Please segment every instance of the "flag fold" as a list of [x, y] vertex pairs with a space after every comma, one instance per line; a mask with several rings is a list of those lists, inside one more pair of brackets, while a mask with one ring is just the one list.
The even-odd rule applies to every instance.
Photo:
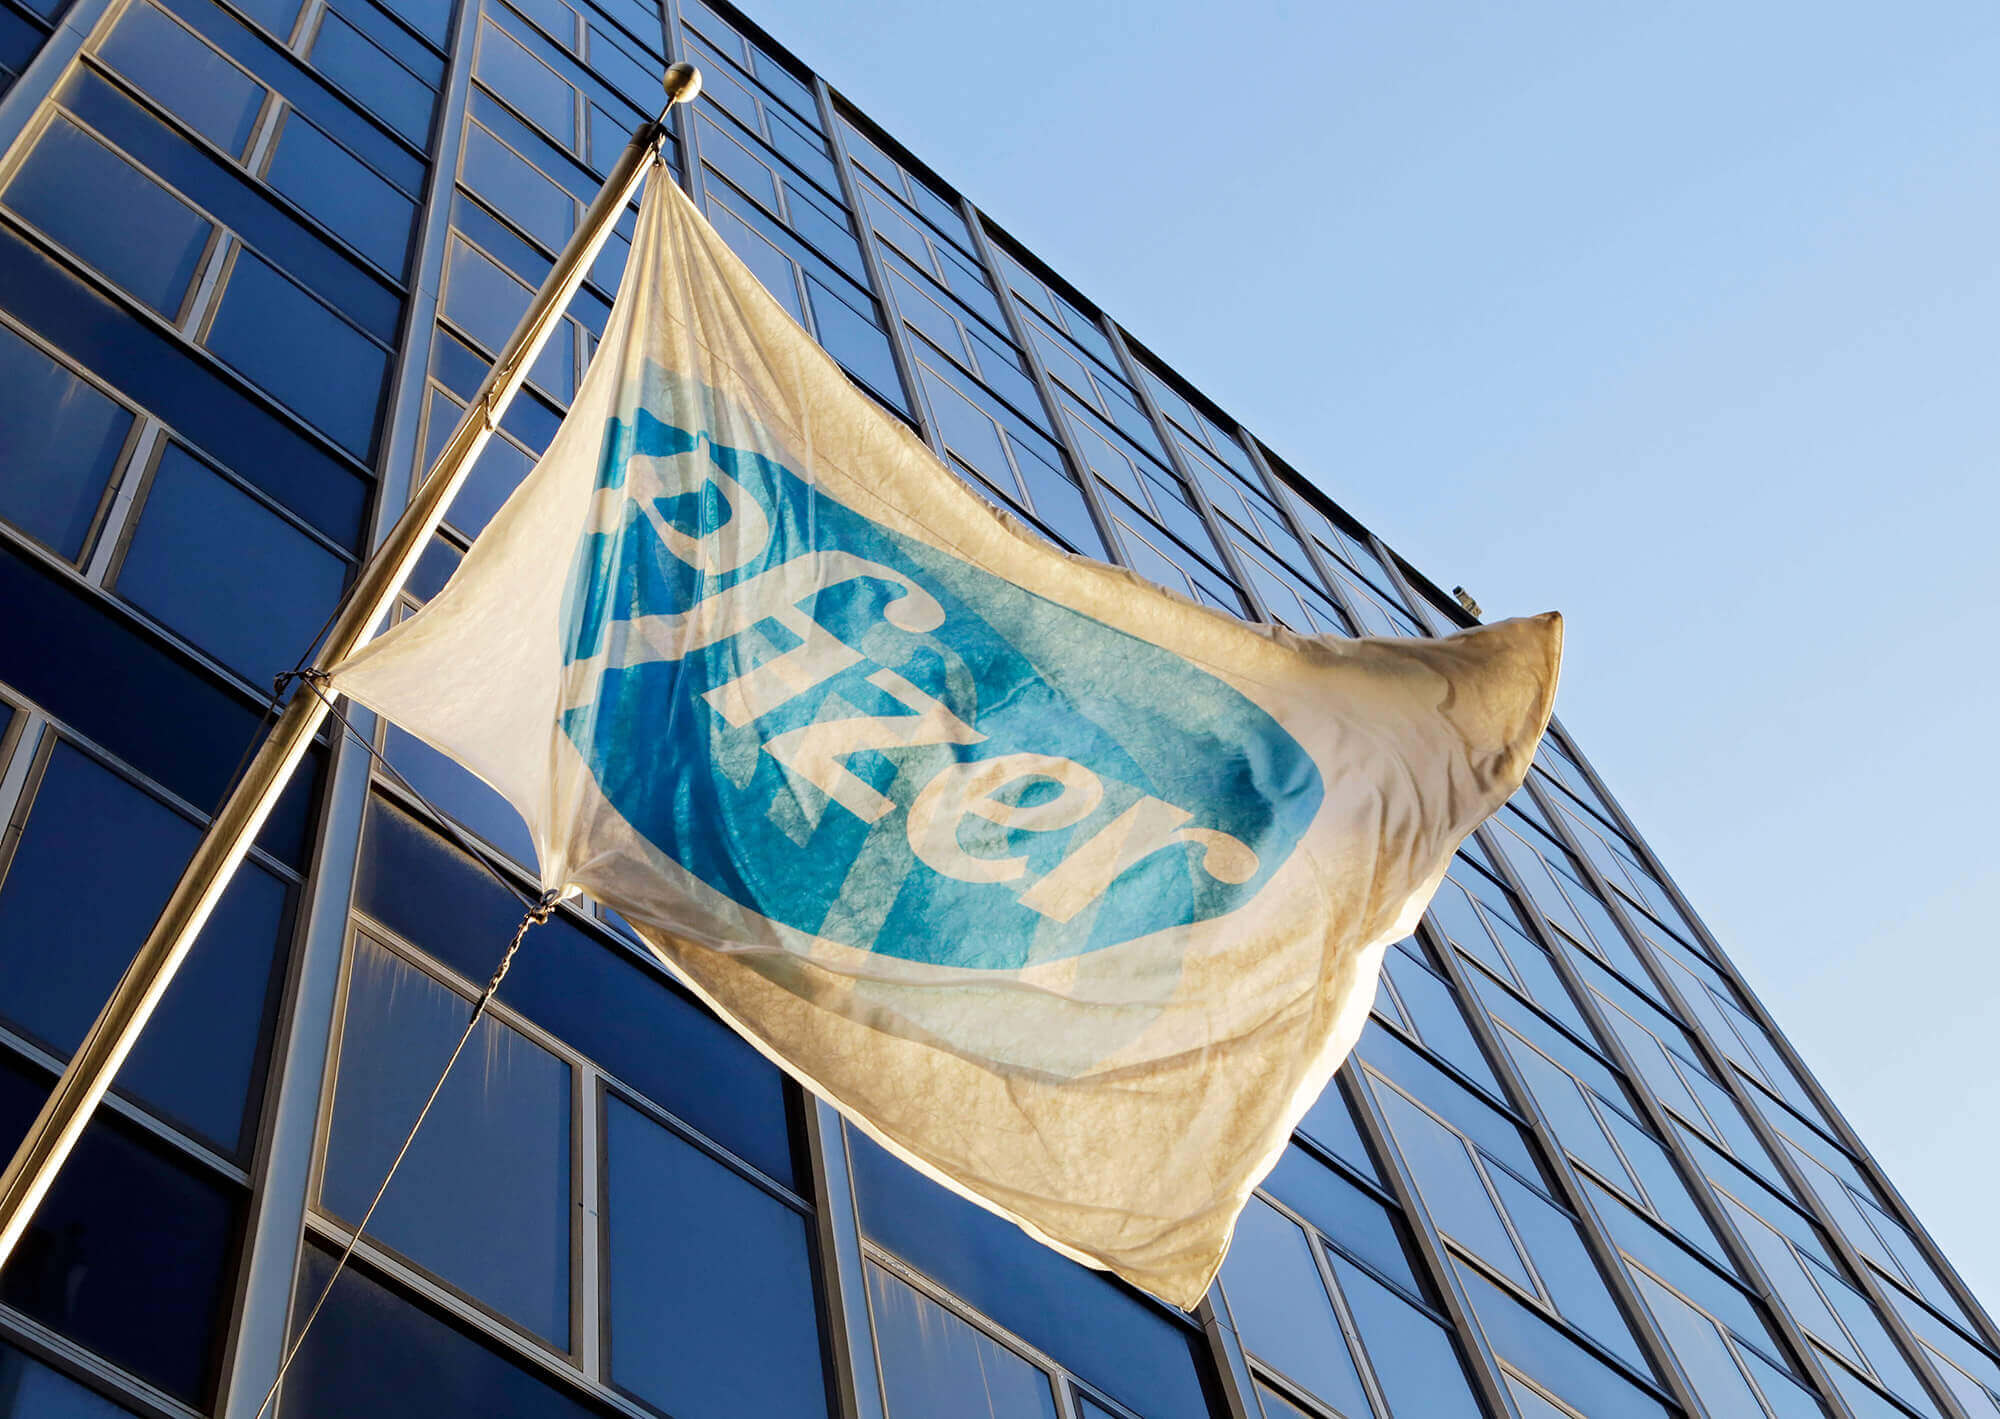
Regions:
[[1119, 569], [1062, 553], [977, 496], [904, 426], [853, 386], [656, 166], [615, 307], [583, 386], [551, 445], [432, 601], [331, 670], [334, 686], [455, 758], [514, 804], [531, 830], [545, 887], [585, 893], [619, 912], [677, 977], [760, 1050], [899, 1157], [1068, 1255], [1191, 1308], [1215, 1276], [1237, 1215], [1365, 1024], [1384, 947], [1410, 933], [1462, 838], [1520, 785], [1551, 709], [1562, 629], [1553, 613], [1427, 641], [1304, 637], [1202, 608]]

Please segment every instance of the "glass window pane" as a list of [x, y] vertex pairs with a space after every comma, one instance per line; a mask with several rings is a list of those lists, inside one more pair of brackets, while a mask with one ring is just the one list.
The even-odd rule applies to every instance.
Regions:
[[1715, 1324], [1645, 1273], [1633, 1271], [1633, 1280], [1663, 1331], [1684, 1374], [1713, 1419], [1765, 1419], [1751, 1387], [1733, 1359], [1731, 1351]]
[[249, 251], [240, 250], [205, 345], [361, 458], [370, 457], [388, 361], [388, 354]]
[[1263, 1184], [1264, 1190], [1299, 1213], [1326, 1235], [1420, 1295], [1424, 1287], [1412, 1270], [1391, 1211], [1296, 1144], [1287, 1148]]
[[577, 146], [576, 91], [517, 41], [490, 22], [482, 23], [476, 73], [478, 78], [515, 109], [569, 149]]
[[[55, 747], [0, 891], [0, 1015], [60, 1056], [76, 1049], [143, 940], [198, 839], [200, 829], [67, 743]], [[241, 1150], [263, 1056], [266, 1008], [278, 935], [286, 916], [286, 891], [270, 874], [248, 863], [238, 872], [118, 1076], [118, 1088], [231, 1155]]]
[[[570, 1073], [568, 1066], [490, 1015], [481, 1022], [405, 1159], [370, 1226], [373, 1235], [466, 1292], [562, 1347], [568, 1340], [569, 1281]], [[364, 937], [356, 939], [322, 1200], [329, 1210], [350, 1221], [361, 1217], [465, 1025], [471, 1002]]]
[[415, 205], [386, 180], [294, 111], [286, 117], [265, 180], [391, 274], [400, 276], [405, 268]]
[[1418, 1419], [1483, 1419], [1448, 1332], [1379, 1282], [1337, 1256], [1332, 1260], [1338, 1283], [1348, 1303], [1371, 1366], [1393, 1414]]
[[129, 1413], [62, 1373], [39, 1362], [11, 1346], [0, 1344], [0, 1419], [129, 1419]]
[[1378, 1085], [1376, 1090], [1393, 1135], [1417, 1183], [1419, 1191], [1438, 1228], [1532, 1292], [1536, 1289], [1514, 1246], [1462, 1140], [1395, 1091]]
[[243, 154], [268, 90], [154, 6], [142, 3], [128, 9], [98, 51], [102, 59], [231, 156]]
[[132, 421], [132, 414], [6, 327], [0, 324], [0, 448], [7, 450], [6, 476], [0, 479], [0, 516], [67, 558], [79, 556]]
[[1373, 1179], [1379, 1177], [1340, 1083], [1337, 1078], [1330, 1081], [1301, 1121], [1298, 1131], [1316, 1141], [1366, 1177]]
[[1366, 1416], [1372, 1413], [1304, 1231], [1254, 1197], [1240, 1216], [1221, 1277], [1231, 1317], [1246, 1348], [1290, 1379], [1347, 1414]]
[[329, 78], [365, 103], [369, 110], [397, 129], [403, 136], [421, 147], [426, 145], [435, 98], [433, 91], [339, 14], [329, 9], [324, 15], [310, 52], [313, 63]]
[[678, 1419], [732, 1419], [739, 1415], [805, 1416], [825, 1413], [826, 1397], [806, 1221], [799, 1214], [614, 1097], [605, 1098], [605, 1256], [611, 1377], [614, 1383]]
[[[342, 1273], [302, 1345], [284, 1388], [282, 1419], [402, 1419], [406, 1416], [482, 1416], [489, 1419], [602, 1419], [610, 1412], [584, 1404], [516, 1362], [410, 1302], [358, 1266], [352, 1264]], [[324, 1291], [332, 1270], [332, 1256], [309, 1245], [300, 1270], [294, 1315], [301, 1318]]]
[[5, 191], [5, 204], [139, 299], [170, 319], [176, 318], [213, 229], [213, 225], [133, 165], [64, 118], [58, 116], [36, 144]]
[[1499, 1168], [1491, 1170], [1492, 1180], [1558, 1312], [1644, 1373], [1649, 1367], [1581, 1237], [1577, 1223], [1552, 1204]]
[[545, 246], [560, 251], [576, 224], [577, 208], [574, 197], [482, 126], [471, 122], [466, 131], [463, 170], [464, 182]]
[[116, 582], [120, 593], [260, 685], [308, 653], [314, 636], [338, 598], [345, 579], [346, 563], [232, 483], [170, 443], [162, 455]]
[[890, 1419], [1056, 1419], [1057, 1411], [1049, 1378], [1044, 1372], [873, 1263], [866, 1264], [873, 1323]]
[[[103, 1114], [83, 1135], [31, 1222], [0, 1280], [0, 1301], [69, 1337], [200, 1410], [207, 1410], [230, 1288], [229, 1258], [242, 1211], [237, 1196]], [[0, 1148], [10, 1153], [26, 1133], [50, 1086], [49, 1078], [0, 1063]]]

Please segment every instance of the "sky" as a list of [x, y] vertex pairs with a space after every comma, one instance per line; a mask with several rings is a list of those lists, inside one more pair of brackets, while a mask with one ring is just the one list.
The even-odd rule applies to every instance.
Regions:
[[2000, 521], [2000, 8], [1987, 3], [1436, 4], [1037, 0], [743, 0], [748, 12], [993, 218], [1440, 584], [1468, 586], [1492, 617], [1560, 608], [1570, 628], [1558, 713], [1906, 1198], [1989, 1308], [2000, 1305], [2000, 952], [2000, 870], [1993, 843]]

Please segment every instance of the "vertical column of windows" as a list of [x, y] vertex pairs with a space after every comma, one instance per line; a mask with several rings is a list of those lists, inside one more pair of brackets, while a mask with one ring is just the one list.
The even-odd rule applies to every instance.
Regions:
[[[521, 1387], [523, 1358], [543, 1377], [507, 1403], [541, 1412], [603, 1412], [614, 1402], [689, 1419], [743, 1413], [825, 1414], [829, 1400], [815, 1281], [813, 1209], [795, 1153], [792, 1092], [778, 1072], [637, 954], [567, 912], [539, 930], [433, 1111], [287, 1385], [287, 1404], [310, 1414], [350, 1414], [372, 1382], [359, 1374], [396, 1361], [417, 1371], [494, 1376], [471, 1386]], [[319, 1248], [337, 1246], [368, 1200], [457, 1035], [471, 996], [519, 912], [518, 900], [379, 791], [364, 831], [331, 1107], [324, 1116], [302, 1297], [315, 1296], [326, 1275]], [[363, 1318], [394, 1313], [392, 1334]], [[441, 1308], [449, 1325], [421, 1318]]]
[[976, 239], [956, 206], [911, 166], [892, 157], [850, 120], [842, 120], [843, 142], [853, 164], [854, 184], [881, 259], [891, 301], [903, 324], [923, 413], [950, 466], [986, 496], [1026, 519], [1028, 525], [1070, 549], [1102, 556], [1103, 545], [1084, 495], [1073, 480], [1027, 358], [1015, 342], [1007, 312], [985, 274]]
[[1025, 332], [1049, 378], [1053, 404], [1075, 451], [1092, 477], [1116, 541], [1118, 558], [1148, 578], [1199, 601], [1242, 617], [1251, 607], [1219, 542], [1202, 514], [1200, 498], [1182, 480], [1138, 394], [1124, 376], [1116, 347], [1091, 315], [1006, 250], [995, 247], [998, 272], [1016, 299]]
[[812, 88], [739, 27], [707, 5], [681, 6], [683, 44], [705, 73], [704, 101], [689, 116], [701, 161], [699, 194], [710, 222], [767, 288], [868, 393], [906, 418], [906, 399], [879, 303], [869, 288], [869, 272]]

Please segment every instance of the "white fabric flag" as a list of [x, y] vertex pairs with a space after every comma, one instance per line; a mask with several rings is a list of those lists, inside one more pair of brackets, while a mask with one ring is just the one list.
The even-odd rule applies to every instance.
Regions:
[[1384, 947], [1411, 932], [1461, 839], [1519, 786], [1551, 709], [1562, 633], [1553, 613], [1432, 640], [1344, 640], [1248, 624], [1051, 546], [976, 496], [907, 429], [857, 390], [656, 167], [608, 330], [554, 442], [432, 602], [333, 669], [333, 685], [457, 759], [515, 805], [532, 831], [545, 887], [584, 892], [623, 914], [675, 974], [759, 1049], [899, 1157], [1068, 1255], [1191, 1308], [1216, 1274], [1238, 1212], [1363, 1028]]

